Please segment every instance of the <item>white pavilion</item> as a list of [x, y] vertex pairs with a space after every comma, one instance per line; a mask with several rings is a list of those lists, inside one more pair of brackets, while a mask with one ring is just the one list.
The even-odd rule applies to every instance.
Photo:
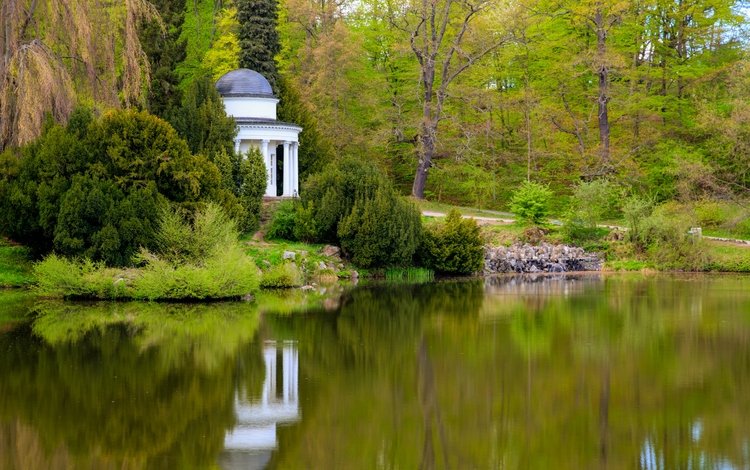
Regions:
[[265, 196], [270, 197], [296, 197], [299, 193], [299, 166], [298, 162], [299, 134], [303, 129], [295, 124], [278, 121], [276, 111], [278, 102], [268, 81], [258, 72], [247, 69], [237, 69], [222, 76], [216, 83], [216, 87], [223, 100], [227, 114], [233, 116], [237, 124], [238, 131], [235, 141], [235, 152], [245, 152], [254, 147], [261, 151], [267, 171], [267, 186]]

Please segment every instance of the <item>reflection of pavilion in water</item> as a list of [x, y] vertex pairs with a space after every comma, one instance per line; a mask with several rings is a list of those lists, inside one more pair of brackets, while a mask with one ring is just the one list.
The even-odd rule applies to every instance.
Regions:
[[274, 341], [267, 341], [263, 349], [265, 368], [265, 378], [260, 398], [247, 396], [247, 392], [238, 390], [235, 395], [235, 411], [237, 418], [237, 425], [226, 434], [224, 444], [225, 449], [220, 458], [220, 466], [225, 469], [249, 469], [265, 467], [277, 445], [276, 429], [278, 424], [287, 424], [299, 421], [298, 386], [299, 367], [298, 362], [298, 352], [294, 342], [288, 341], [278, 344]]

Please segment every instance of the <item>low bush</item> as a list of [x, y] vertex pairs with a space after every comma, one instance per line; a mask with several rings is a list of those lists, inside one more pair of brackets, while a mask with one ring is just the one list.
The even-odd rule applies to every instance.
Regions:
[[268, 226], [265, 237], [268, 239], [276, 239], [295, 240], [294, 232], [296, 223], [296, 207], [294, 201], [286, 200], [280, 203], [277, 207]]
[[568, 243], [579, 245], [592, 242], [600, 239], [608, 234], [608, 230], [588, 223], [572, 214], [568, 214], [565, 218], [562, 228], [563, 239]]
[[303, 240], [331, 243], [338, 242], [339, 223], [350, 214], [356, 202], [361, 199], [373, 196], [379, 187], [390, 185], [384, 174], [377, 167], [372, 164], [353, 157], [348, 157], [330, 164], [322, 171], [312, 175], [305, 181], [301, 194], [301, 202], [303, 209], [300, 222], [308, 226], [310, 233]]
[[382, 184], [372, 196], [365, 194], [356, 201], [350, 213], [340, 221], [338, 235], [343, 253], [349, 257], [356, 266], [363, 267], [405, 266], [412, 263], [414, 254], [421, 241], [422, 231], [420, 212], [413, 203], [397, 195], [391, 187]]
[[392, 266], [402, 266], [410, 264], [420, 240], [422, 231], [420, 214], [415, 205], [398, 195], [390, 182], [375, 165], [354, 158], [345, 158], [327, 166], [322, 172], [312, 175], [305, 183], [300, 201], [294, 213], [293, 238], [307, 242], [332, 243], [341, 246], [343, 254], [351, 259], [358, 266], [362, 268]]
[[650, 215], [641, 220], [639, 224], [639, 231], [634, 235], [637, 246], [646, 252], [649, 258], [659, 269], [697, 271], [704, 270], [709, 262], [709, 258], [703, 242], [688, 234], [689, 229], [695, 222], [683, 212], [668, 204], [657, 207]]
[[422, 244], [419, 251], [419, 256], [423, 265], [440, 273], [451, 274], [470, 274], [481, 270], [484, 259], [484, 249], [479, 227], [474, 219], [463, 219], [458, 211], [452, 210], [447, 216], [444, 224], [425, 230]]
[[511, 210], [521, 222], [534, 224], [538, 224], [542, 223], [549, 213], [552, 191], [545, 185], [530, 181], [524, 181], [520, 187], [514, 193], [511, 200]]
[[28, 249], [24, 247], [7, 245], [4, 241], [0, 240], [0, 287], [21, 287], [31, 284], [33, 280], [31, 273], [31, 267], [30, 254]]
[[643, 222], [651, 213], [653, 208], [651, 201], [635, 196], [631, 196], [625, 200], [622, 207], [622, 211], [626, 221], [628, 229], [627, 235], [629, 240], [637, 245], [640, 241]]
[[303, 277], [299, 268], [293, 263], [285, 263], [283, 264], [271, 267], [268, 271], [263, 273], [260, 282], [260, 286], [264, 288], [285, 288], [298, 287], [303, 285]]

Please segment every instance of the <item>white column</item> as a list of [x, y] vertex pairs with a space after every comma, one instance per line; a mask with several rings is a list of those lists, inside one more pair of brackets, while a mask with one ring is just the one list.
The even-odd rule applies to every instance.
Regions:
[[283, 168], [283, 195], [288, 197], [293, 195], [292, 184], [292, 161], [290, 149], [291, 141], [284, 141], [283, 148], [284, 167]]
[[273, 182], [271, 168], [271, 160], [269, 152], [269, 140], [262, 140], [261, 148], [261, 152], [266, 169], [267, 175], [267, 186], [265, 194], [267, 196], [275, 196], [275, 192], [272, 191], [273, 187]]
[[240, 153], [240, 149], [241, 139], [237, 138], [235, 138], [234, 141], [234, 150], [235, 154], [239, 154]]
[[279, 156], [276, 153], [276, 145], [272, 145], [273, 151], [271, 154], [271, 192], [273, 197], [277, 197], [276, 186], [276, 166], [279, 160]]
[[299, 160], [298, 155], [299, 143], [294, 141], [293, 148], [293, 189], [295, 195], [299, 196]]

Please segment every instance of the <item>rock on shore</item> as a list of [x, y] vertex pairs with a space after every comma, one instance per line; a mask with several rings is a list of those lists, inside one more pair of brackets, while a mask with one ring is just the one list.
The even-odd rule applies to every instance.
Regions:
[[485, 247], [484, 274], [505, 273], [565, 272], [580, 271], [601, 271], [603, 261], [598, 254], [585, 252], [582, 248], [565, 245], [553, 245], [544, 243], [537, 246], [527, 245], [513, 245], [509, 247]]

